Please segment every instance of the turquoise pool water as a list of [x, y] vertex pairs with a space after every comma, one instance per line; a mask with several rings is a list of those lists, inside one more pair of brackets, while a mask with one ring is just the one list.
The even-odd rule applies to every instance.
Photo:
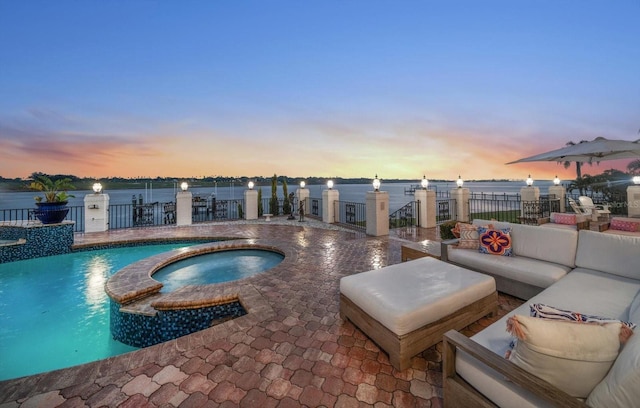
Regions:
[[208, 284], [218, 283], [246, 278], [265, 271], [277, 265], [284, 259], [283, 255], [271, 251], [255, 249], [234, 250], [215, 252], [184, 259], [162, 268], [153, 274], [153, 278], [164, 285], [161, 292], [170, 292], [187, 285]]
[[109, 300], [103, 288], [108, 277], [127, 265], [150, 256], [174, 249], [189, 246], [195, 243], [174, 243], [169, 244], [116, 248], [75, 253], [0, 264], [0, 381], [71, 366], [101, 359], [131, 351], [136, 349], [113, 340], [109, 328]]

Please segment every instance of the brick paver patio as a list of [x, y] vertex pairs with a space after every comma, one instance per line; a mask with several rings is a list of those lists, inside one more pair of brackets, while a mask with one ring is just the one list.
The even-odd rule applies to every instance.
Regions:
[[[344, 276], [400, 262], [400, 248], [403, 243], [435, 238], [435, 229], [399, 229], [384, 237], [368, 237], [362, 234], [343, 230], [315, 228], [316, 221], [279, 223], [277, 219], [267, 223], [204, 224], [186, 227], [164, 227], [120, 230], [76, 236], [76, 245], [92, 245], [105, 242], [184, 237], [227, 237], [275, 241], [284, 246], [294, 259], [285, 266], [244, 280], [239, 284], [252, 286], [270, 308], [270, 313], [246, 316], [172, 341], [93, 363], [19, 379], [0, 382], [0, 407], [173, 407], [335, 407], [437, 407], [442, 406], [441, 342], [412, 359], [412, 368], [399, 372], [390, 365], [386, 354], [349, 322], [343, 322], [339, 316], [339, 279]], [[521, 303], [518, 299], [500, 295], [500, 317]], [[482, 319], [464, 331], [469, 336], [499, 317]]]

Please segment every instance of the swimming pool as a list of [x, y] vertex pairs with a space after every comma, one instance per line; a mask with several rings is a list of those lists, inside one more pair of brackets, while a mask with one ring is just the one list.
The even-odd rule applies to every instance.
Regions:
[[155, 272], [152, 277], [163, 284], [162, 293], [170, 292], [187, 285], [211, 284], [246, 278], [265, 271], [279, 264], [285, 258], [282, 254], [271, 251], [259, 249], [240, 249], [238, 250], [227, 250], [214, 252], [202, 255], [198, 255], [175, 262], [164, 267]]
[[196, 244], [191, 242], [116, 248], [81, 252], [0, 264], [0, 381], [71, 366], [102, 359], [137, 349], [113, 340], [109, 328], [109, 299], [104, 290], [105, 281], [115, 272], [127, 265], [155, 254]]

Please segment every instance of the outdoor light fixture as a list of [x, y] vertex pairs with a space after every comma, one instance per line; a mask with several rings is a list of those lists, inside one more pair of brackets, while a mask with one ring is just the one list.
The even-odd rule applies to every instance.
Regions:
[[426, 179], [426, 175], [423, 175], [423, 178], [421, 182], [421, 187], [425, 190], [429, 189], [428, 188], [429, 181]]
[[379, 181], [378, 177], [376, 173], [374, 180], [373, 181], [373, 185], [374, 191], [378, 192], [381, 184], [380, 179]]
[[557, 186], [560, 185], [561, 180], [559, 179], [557, 175], [556, 176], [553, 181], [553, 184]]
[[248, 188], [251, 190], [253, 190], [254, 186], [254, 182], [250, 181], [248, 184]]
[[100, 194], [102, 190], [102, 186], [101, 183], [97, 182], [93, 184], [93, 190], [95, 194]]
[[526, 180], [526, 185], [530, 187], [533, 185], [533, 180], [530, 175], [529, 175], [527, 179]]
[[182, 182], [181, 185], [181, 190], [184, 191], [182, 192], [187, 191], [188, 187], [188, 183], [186, 182]]
[[306, 183], [303, 181], [301, 181], [300, 184], [300, 188], [303, 189], [305, 188]]
[[632, 179], [632, 180], [635, 185], [639, 185], [640, 183], [640, 176], [634, 176]]
[[463, 179], [462, 181], [460, 174], [459, 177], [457, 181], [456, 182], [458, 188], [462, 188], [462, 187], [464, 183]]
[[327, 186], [330, 191], [333, 187], [334, 183], [332, 180], [328, 180], [327, 182]]

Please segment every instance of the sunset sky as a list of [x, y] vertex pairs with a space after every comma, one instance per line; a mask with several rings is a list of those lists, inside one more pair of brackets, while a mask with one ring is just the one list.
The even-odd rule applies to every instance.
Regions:
[[[640, 0], [379, 1], [375, 0], [323, 1], [24, 1], [0, 0], [0, 177], [26, 177], [35, 171], [91, 177], [139, 177], [268, 176], [275, 173], [289, 176], [360, 177], [453, 179], [522, 178], [575, 178], [575, 170], [552, 162], [506, 165], [509, 161], [600, 136], [612, 139], [637, 140], [640, 136]], [[629, 160], [584, 167], [587, 174], [598, 174], [611, 167], [624, 168]]]

